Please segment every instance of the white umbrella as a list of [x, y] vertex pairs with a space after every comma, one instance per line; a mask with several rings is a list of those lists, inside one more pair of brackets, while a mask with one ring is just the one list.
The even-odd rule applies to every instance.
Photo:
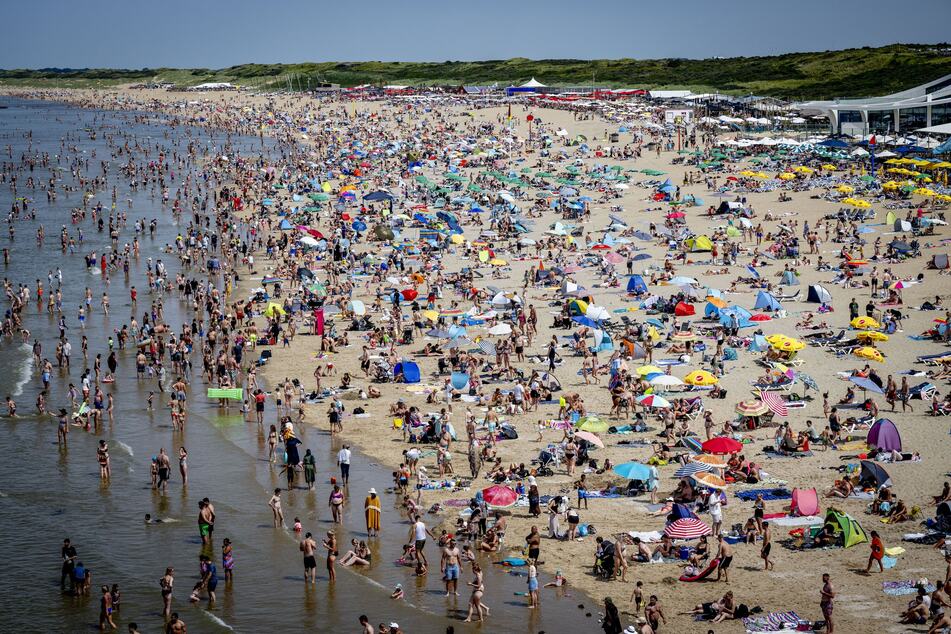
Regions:
[[494, 326], [488, 330], [488, 333], [492, 335], [507, 335], [511, 333], [512, 329], [510, 325], [505, 323], [501, 323]]
[[654, 378], [649, 383], [654, 386], [661, 387], [675, 387], [684, 385], [683, 381], [677, 377], [665, 374]]

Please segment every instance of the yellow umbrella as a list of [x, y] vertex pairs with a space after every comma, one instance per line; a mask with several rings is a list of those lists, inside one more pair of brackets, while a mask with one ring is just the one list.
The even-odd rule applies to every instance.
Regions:
[[785, 172], [779, 175], [779, 179], [784, 180], [791, 180], [796, 178], [794, 173]]
[[508, 264], [506, 260], [498, 258], [494, 258], [489, 261], [490, 265], [497, 266], [504, 266]]
[[684, 382], [690, 385], [701, 386], [709, 386], [718, 383], [718, 378], [708, 371], [702, 370], [695, 370], [684, 377]]
[[660, 368], [654, 365], [645, 365], [640, 367], [636, 370], [637, 374], [641, 376], [645, 376], [649, 374], [658, 373], [663, 373], [664, 371]]
[[801, 350], [805, 348], [805, 344], [804, 342], [788, 337], [776, 344], [772, 344], [774, 348], [788, 352]]
[[879, 328], [881, 324], [876, 320], [867, 316], [860, 316], [855, 318], [850, 322], [852, 327], [865, 330]]
[[463, 243], [464, 241], [464, 237], [460, 234], [451, 234], [450, 239], [451, 243], [458, 245]]
[[856, 334], [857, 339], [862, 339], [874, 341], [888, 341], [890, 337], [886, 334], [878, 331], [863, 331]]
[[840, 193], [850, 194], [854, 192], [855, 188], [851, 186], [845, 185], [840, 185], [836, 188]]
[[856, 349], [853, 353], [855, 356], [869, 360], [872, 360], [880, 363], [884, 361], [884, 356], [880, 351], [872, 347], [867, 346]]
[[824, 170], [833, 171], [837, 169], [835, 165], [831, 164], [822, 164], [821, 167]]

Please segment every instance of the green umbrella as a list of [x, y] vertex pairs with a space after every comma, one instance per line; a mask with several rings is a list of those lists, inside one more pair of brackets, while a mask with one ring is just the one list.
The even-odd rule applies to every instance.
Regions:
[[525, 174], [529, 174], [533, 172], [532, 171], [531, 168], [526, 167], [521, 169], [521, 173]]
[[483, 189], [478, 185], [474, 183], [472, 183], [467, 186], [467, 190], [477, 193], [482, 193]]
[[551, 178], [554, 176], [550, 173], [546, 172], [539, 172], [535, 174], [536, 177], [543, 178]]
[[315, 202], [327, 201], [331, 198], [328, 194], [320, 192], [321, 193], [312, 193], [307, 195]]

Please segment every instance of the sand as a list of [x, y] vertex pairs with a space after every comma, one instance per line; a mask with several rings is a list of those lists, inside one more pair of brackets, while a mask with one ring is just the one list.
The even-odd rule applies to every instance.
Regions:
[[[887, 547], [903, 544], [906, 549], [895, 568], [880, 574], [862, 575], [869, 552], [866, 544], [845, 550], [794, 551], [777, 543], [772, 550], [776, 571], [763, 572], [758, 546], [737, 545], [730, 583], [677, 583], [682, 567], [676, 564], [631, 564], [626, 582], [599, 580], [592, 575], [594, 537], [568, 542], [542, 539], [543, 572], [562, 571], [572, 586], [598, 601], [609, 595], [622, 608], [625, 626], [634, 621], [628, 601], [636, 580], [644, 581], [644, 595], [657, 594], [665, 606], [669, 631], [705, 631], [708, 627], [681, 613], [732, 590], [739, 602], [762, 606], [765, 612], [792, 610], [804, 618], [819, 619], [820, 574], [829, 572], [839, 592], [835, 616], [840, 631], [910, 631], [896, 620], [909, 598], [883, 595], [881, 581], [943, 577], [944, 563], [934, 548], [900, 543], [902, 534], [919, 530], [917, 521], [887, 526], [865, 512], [866, 500], [836, 500], [835, 506], [857, 518], [867, 530], [879, 530]], [[882, 413], [899, 425], [906, 450], [919, 450], [923, 461], [888, 465], [898, 496], [931, 516], [930, 496], [938, 493], [948, 468], [948, 422], [927, 416], [923, 401], [912, 401], [914, 412], [887, 413], [888, 406], [878, 397]], [[904, 329], [879, 346], [888, 359], [875, 367], [883, 376], [914, 368], [916, 356], [947, 350], [930, 342], [911, 340], [944, 313], [910, 309], [950, 290], [949, 278], [923, 268], [933, 254], [946, 252], [947, 227], [939, 227], [938, 235], [921, 240], [937, 246], [923, 248], [923, 257], [887, 266], [904, 280], [924, 272], [924, 280], [903, 290]], [[439, 409], [403, 384], [378, 384], [382, 398], [345, 401], [350, 409], [360, 404], [371, 416], [344, 419], [344, 434], [333, 442], [350, 441], [374, 461], [396, 468], [406, 447], [386, 410], [399, 397], [429, 413]], [[262, 373], [270, 385], [296, 376], [310, 389], [315, 364], [333, 360], [338, 376], [325, 378], [323, 386], [334, 386], [347, 371], [361, 388], [368, 384], [359, 368], [360, 333], [352, 333], [350, 347], [323, 359], [315, 359], [320, 338], [297, 334], [290, 348], [277, 348]], [[847, 451], [817, 450], [810, 459], [765, 459], [760, 450], [772, 442], [774, 428], [752, 432], [745, 453], [790, 487], [815, 487], [822, 493], [831, 485]], [[664, 517], [649, 515], [644, 498], [592, 499], [580, 517], [605, 537], [621, 532], [663, 530]], [[779, 203], [778, 192], [744, 194], [767, 232], [790, 219], [815, 225], [820, 218], [839, 209], [836, 203], [811, 198], [818, 190], [791, 193], [791, 200]], [[613, 165], [663, 171], [683, 192], [704, 198], [705, 206], [686, 208], [690, 228], [698, 234], [709, 233], [726, 221], [701, 214], [708, 204], [719, 204], [703, 184], [683, 185], [686, 167], [671, 164], [677, 153], [646, 151], [638, 160], [601, 159]], [[549, 442], [561, 440], [561, 431], [545, 431], [543, 442], [537, 442], [536, 421], [555, 417], [558, 405], [542, 405], [536, 413], [502, 416], [519, 431], [519, 439], [503, 441], [496, 447], [503, 463], [530, 461]], [[720, 385], [729, 391], [727, 399], [703, 401], [720, 428], [740, 399], [751, 398], [750, 381], [763, 373], [755, 354], [741, 350], [738, 361], [728, 363]], [[803, 366], [835, 403], [849, 385], [837, 373], [861, 368], [865, 361], [852, 357], [837, 359], [820, 348], [808, 347], [798, 354]], [[837, 331], [848, 326], [848, 302], [854, 296], [863, 310], [870, 291], [829, 284], [833, 274], [800, 265], [800, 300], [809, 284], [821, 282], [832, 291], [836, 312], [816, 316]], [[578, 373], [581, 359], [562, 351], [564, 362], [556, 371], [565, 391], [580, 393], [588, 410], [607, 417], [611, 402], [604, 375], [600, 385], [586, 385]], [[634, 173], [630, 189], [612, 204], [624, 206], [623, 216], [632, 227], [646, 229], [648, 221], [660, 224], [666, 207], [647, 198], [654, 190], [637, 185], [648, 177]], [[577, 122], [569, 111], [533, 108], [532, 112], [552, 128], [587, 136], [592, 147], [608, 145], [606, 137], [617, 125], [598, 119]], [[747, 251], [727, 274], [712, 274], [708, 253], [691, 254], [693, 261], [677, 266], [677, 274], [696, 278], [704, 285], [726, 290], [737, 275], [744, 275], [753, 243], [742, 243]], [[548, 303], [555, 291], [529, 287], [521, 296], [539, 312], [539, 332], [527, 354], [544, 355], [544, 346], [554, 332]], [[609, 310], [638, 305], [624, 293], [625, 274], [620, 289], [599, 288], [595, 268], [571, 276]], [[618, 445], [619, 440], [654, 437], [645, 433], [626, 436], [602, 434], [606, 447], [591, 453], [598, 461], [647, 460], [651, 449]], [[503, 553], [519, 553], [532, 524], [546, 533], [547, 517], [529, 518], [524, 507], [512, 510]], [[783, 304], [788, 316], [761, 324], [763, 331], [801, 337], [794, 324], [817, 305], [793, 301]], [[537, 259], [518, 260], [509, 252], [510, 267], [501, 278], [487, 277], [481, 282], [521, 292], [523, 274]], [[396, 349], [420, 364], [424, 384], [441, 386], [443, 377], [436, 377], [436, 357], [413, 356], [429, 339], [417, 338], [413, 344]], [[813, 400], [787, 418], [796, 432], [810, 419], [821, 429], [825, 425], [821, 395], [812, 392]], [[468, 476], [463, 429], [466, 404], [456, 403], [451, 418], [463, 438], [453, 445], [455, 469]], [[732, 495], [739, 487], [729, 487], [723, 526], [745, 522], [753, 507]], [[554, 476], [538, 479], [542, 496], [571, 491], [573, 479], [559, 466]], [[482, 478], [466, 491], [424, 492], [421, 505], [468, 497], [491, 483]], [[608, 224], [609, 204], [593, 204], [585, 230], [597, 237]], [[265, 104], [266, 97], [214, 92], [200, 97], [221, 103]], [[132, 99], [156, 99], [155, 107], [184, 97], [156, 91], [120, 93]], [[307, 407], [307, 424], [327, 430], [326, 403]], [[749, 309], [757, 292], [742, 286], [726, 300]], [[673, 466], [661, 467], [660, 498], [666, 497], [676, 484]], [[477, 263], [450, 249], [444, 261], [448, 272]], [[590, 489], [626, 482], [610, 473], [588, 476]], [[501, 107], [471, 111], [476, 119], [494, 122], [507, 111]], [[255, 286], [274, 264], [259, 257], [257, 274], [245, 280], [245, 287]], [[372, 304], [375, 289], [359, 282], [352, 297]], [[663, 262], [664, 246], [639, 242], [654, 259], [639, 264]], [[275, 104], [289, 112], [301, 112], [299, 97], [283, 97]], [[839, 246], [824, 240], [820, 250], [825, 259], [835, 261]], [[865, 239], [890, 241], [890, 228], [879, 225]], [[449, 507], [439, 514], [442, 528], [453, 526], [457, 511]], [[774, 281], [788, 259], [759, 270]], [[364, 111], [388, 107], [378, 103], [346, 104], [347, 110]], [[528, 237], [538, 238], [555, 218], [547, 214]], [[527, 136], [522, 107], [518, 107], [516, 135]], [[453, 106], [448, 121], [462, 122], [465, 109]], [[767, 502], [767, 513], [781, 512], [789, 502]], [[677, 287], [652, 286], [650, 291], [669, 296]], [[737, 622], [715, 626], [718, 631], [741, 631]], [[699, 364], [675, 368], [674, 374], [681, 377]], [[774, 541], [784, 541], [786, 530], [775, 526]], [[876, 203], [877, 223], [883, 223], [886, 210]], [[434, 457], [422, 460], [432, 474], [436, 472]], [[627, 314], [635, 320], [648, 317], [641, 309]], [[467, 239], [473, 239], [479, 228], [465, 226]], [[456, 300], [468, 307], [461, 297], [446, 295], [441, 304]], [[528, 154], [526, 165], [534, 167], [538, 154]], [[690, 426], [702, 436], [701, 421]], [[521, 364], [529, 369], [544, 369], [543, 365]], [[767, 211], [779, 220], [764, 222]], [[821, 497], [823, 511], [830, 501]], [[742, 162], [733, 172], [750, 166]], [[588, 157], [585, 166], [599, 161]]]

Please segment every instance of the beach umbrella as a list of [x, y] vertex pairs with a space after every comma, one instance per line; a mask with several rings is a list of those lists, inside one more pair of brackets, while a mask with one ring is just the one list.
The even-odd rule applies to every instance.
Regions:
[[715, 467], [706, 464], [694, 462], [688, 462], [678, 468], [674, 475], [675, 478], [693, 477], [695, 474], [700, 473], [708, 472], [714, 469]]
[[667, 525], [664, 530], [664, 534], [674, 539], [680, 539], [684, 540], [697, 539], [711, 533], [711, 529], [701, 520], [694, 518], [681, 518]]
[[875, 341], [888, 341], [890, 337], [886, 334], [878, 331], [863, 331], [856, 334], [856, 338], [864, 340]]
[[604, 448], [604, 444], [602, 440], [596, 435], [590, 432], [586, 431], [578, 431], [575, 435], [576, 438], [584, 440], [588, 442], [601, 448]]
[[403, 299], [407, 301], [412, 301], [418, 297], [418, 291], [410, 288], [411, 289], [403, 289], [400, 293]]
[[728, 454], [737, 453], [743, 449], [743, 444], [731, 438], [725, 437], [717, 437], [702, 443], [703, 452], [715, 454]]
[[864, 391], [871, 391], [875, 393], [882, 394], [884, 393], [883, 389], [877, 384], [868, 378], [866, 377], [854, 376], [850, 376], [849, 380]]
[[722, 478], [713, 473], [698, 473], [692, 477], [699, 483], [707, 487], [720, 490], [725, 489], [727, 485], [726, 481]]
[[616, 465], [613, 469], [614, 473], [621, 477], [633, 480], [637, 480], [646, 481], [650, 476], [650, 468], [645, 464], [637, 462], [628, 462]]
[[671, 405], [669, 401], [658, 395], [654, 394], [647, 394], [641, 396], [636, 399], [636, 402], [641, 405], [648, 408], [669, 408]]
[[704, 370], [695, 370], [687, 375], [684, 379], [684, 382], [690, 385], [701, 386], [707, 386], [714, 385], [719, 382], [719, 379], [709, 372]]
[[655, 365], [645, 365], [640, 367], [636, 370], [637, 374], [641, 376], [645, 376], [656, 373], [663, 374], [663, 370]]
[[577, 426], [579, 431], [586, 431], [594, 433], [602, 433], [607, 432], [610, 426], [607, 422], [600, 419], [596, 416], [591, 415], [580, 418], [578, 421]]
[[683, 342], [692, 341], [696, 341], [696, 336], [693, 332], [687, 331], [679, 331], [674, 333], [671, 338], [676, 341]]
[[762, 415], [769, 411], [768, 406], [761, 401], [756, 399], [741, 401], [736, 405], [735, 410], [739, 415], [750, 417], [757, 417]]
[[690, 457], [691, 462], [696, 463], [715, 468], [722, 468], [726, 466], [728, 462], [723, 456], [711, 454], [700, 454]]
[[852, 327], [859, 329], [874, 329], [880, 327], [880, 323], [876, 320], [867, 316], [860, 316], [853, 319], [850, 323]]
[[518, 494], [512, 489], [508, 487], [500, 485], [495, 485], [482, 490], [482, 496], [485, 503], [489, 506], [500, 508], [511, 507], [518, 501]]
[[648, 381], [651, 385], [659, 387], [673, 387], [680, 386], [684, 384], [682, 380], [676, 377], [669, 375], [663, 374]]
[[511, 326], [506, 323], [501, 323], [494, 326], [487, 331], [489, 335], [502, 336], [511, 334], [512, 330]]
[[866, 346], [856, 349], [853, 353], [855, 356], [869, 360], [872, 360], [880, 363], [884, 361], [884, 355], [874, 347]]

